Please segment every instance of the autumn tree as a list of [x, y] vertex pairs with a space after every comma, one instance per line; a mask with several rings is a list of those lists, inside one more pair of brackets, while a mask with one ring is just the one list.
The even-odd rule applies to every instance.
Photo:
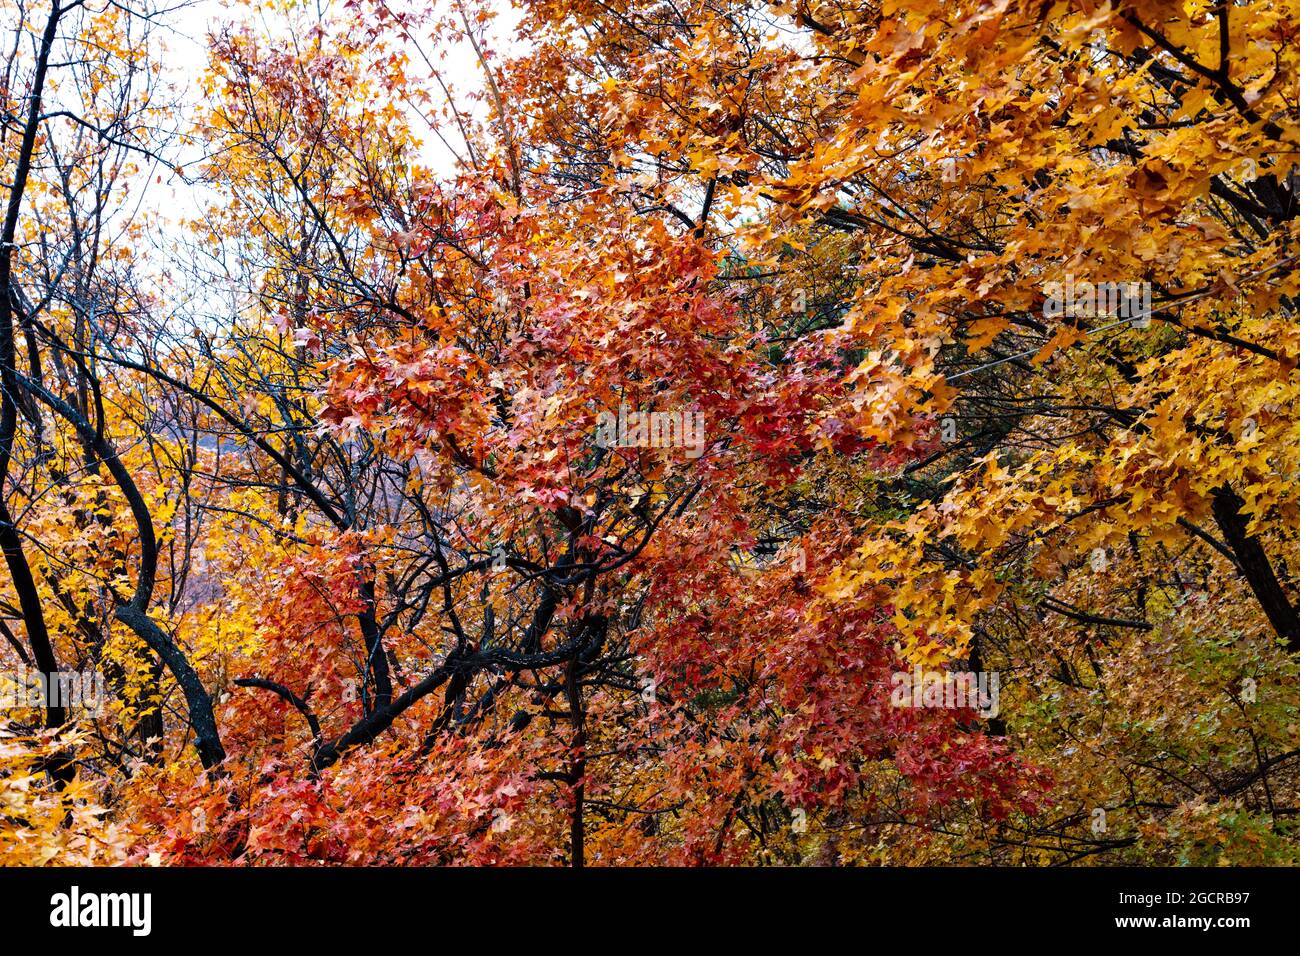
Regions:
[[[114, 727], [49, 709], [14, 750], [10, 780], [49, 770], [35, 818], [61, 821], [102, 803], [119, 854], [198, 863], [1249, 863], [1295, 861], [1297, 660], [1295, 384], [1295, 12], [1285, 3], [796, 3], [528, 0], [511, 40], [485, 7], [360, 1], [321, 13], [277, 3], [213, 29], [195, 111], [166, 107], [137, 16], [56, 6], [45, 35], [9, 58], [3, 406], [7, 645], [43, 670], [85, 660], [113, 677]], [[999, 675], [998, 708], [902, 706], [891, 690], [912, 670]], [[113, 198], [145, 186], [151, 162], [183, 181], [195, 210], [110, 227]], [[50, 58], [92, 29], [115, 38], [83, 56]]]

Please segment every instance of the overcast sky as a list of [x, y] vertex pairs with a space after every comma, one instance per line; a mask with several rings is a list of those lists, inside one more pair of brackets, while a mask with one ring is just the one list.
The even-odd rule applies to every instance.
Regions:
[[[163, 47], [161, 51], [165, 77], [176, 88], [180, 109], [190, 115], [182, 118], [182, 127], [195, 116], [200, 104], [199, 80], [206, 66], [208, 34], [227, 23], [248, 21], [270, 32], [275, 30], [276, 14], [264, 14], [244, 4], [233, 4], [219, 0], [192, 0], [165, 13], [154, 21], [159, 24], [155, 35]], [[163, 172], [161, 184], [152, 178], [145, 201], [148, 206], [171, 218], [197, 209], [193, 186]], [[446, 56], [444, 74], [460, 93], [480, 89], [482, 71], [469, 44], [445, 43]], [[487, 0], [499, 13], [489, 29], [490, 42], [499, 54], [512, 46], [511, 38], [521, 13], [507, 0]], [[454, 161], [452, 156], [434, 135], [421, 135], [424, 123], [416, 117], [412, 127], [424, 142], [422, 158], [431, 168], [451, 173]], [[201, 154], [192, 147], [181, 151], [179, 165], [198, 162]], [[423, 64], [418, 56], [412, 55], [409, 73], [417, 78]], [[342, 3], [325, 1], [317, 5], [324, 10], [343, 10]], [[425, 52], [433, 56], [433, 43], [425, 44]]]

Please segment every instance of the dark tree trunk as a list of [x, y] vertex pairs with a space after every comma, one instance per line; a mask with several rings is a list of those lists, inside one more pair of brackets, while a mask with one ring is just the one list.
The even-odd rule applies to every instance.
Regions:
[[1286, 641], [1288, 650], [1292, 652], [1300, 651], [1300, 618], [1284, 591], [1259, 540], [1247, 532], [1247, 519], [1241, 512], [1244, 502], [1228, 484], [1213, 491], [1212, 508], [1214, 517], [1250, 586], [1275, 632]]

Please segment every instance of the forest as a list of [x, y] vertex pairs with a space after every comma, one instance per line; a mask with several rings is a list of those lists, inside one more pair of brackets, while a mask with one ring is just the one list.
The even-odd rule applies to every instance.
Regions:
[[0, 0], [0, 866], [1275, 866], [1300, 864], [1300, 171], [1300, 3], [1295, 0], [220, 0]]

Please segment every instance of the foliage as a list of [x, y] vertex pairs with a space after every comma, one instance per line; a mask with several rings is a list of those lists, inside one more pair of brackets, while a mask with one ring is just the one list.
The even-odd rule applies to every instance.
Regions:
[[[1300, 422], [1297, 409], [1297, 11], [1293, 3], [977, 0], [789, 3], [525, 0], [511, 43], [487, 6], [357, 0], [323, 13], [265, 3], [212, 30], [195, 108], [173, 102], [150, 21], [118, 6], [6, 7], [14, 38], [3, 87], [6, 217], [0, 302], [0, 530], [9, 577], [0, 590], [3, 666], [99, 670], [111, 689], [103, 710], [11, 709], [0, 745], [0, 862], [226, 864], [1272, 864], [1297, 862]], [[913, 669], [998, 675], [997, 709], [900, 705], [891, 689]], [[1150, 315], [1093, 306], [1091, 292], [1110, 282], [1147, 290]], [[167, 177], [193, 204], [182, 217], [142, 202]]]

